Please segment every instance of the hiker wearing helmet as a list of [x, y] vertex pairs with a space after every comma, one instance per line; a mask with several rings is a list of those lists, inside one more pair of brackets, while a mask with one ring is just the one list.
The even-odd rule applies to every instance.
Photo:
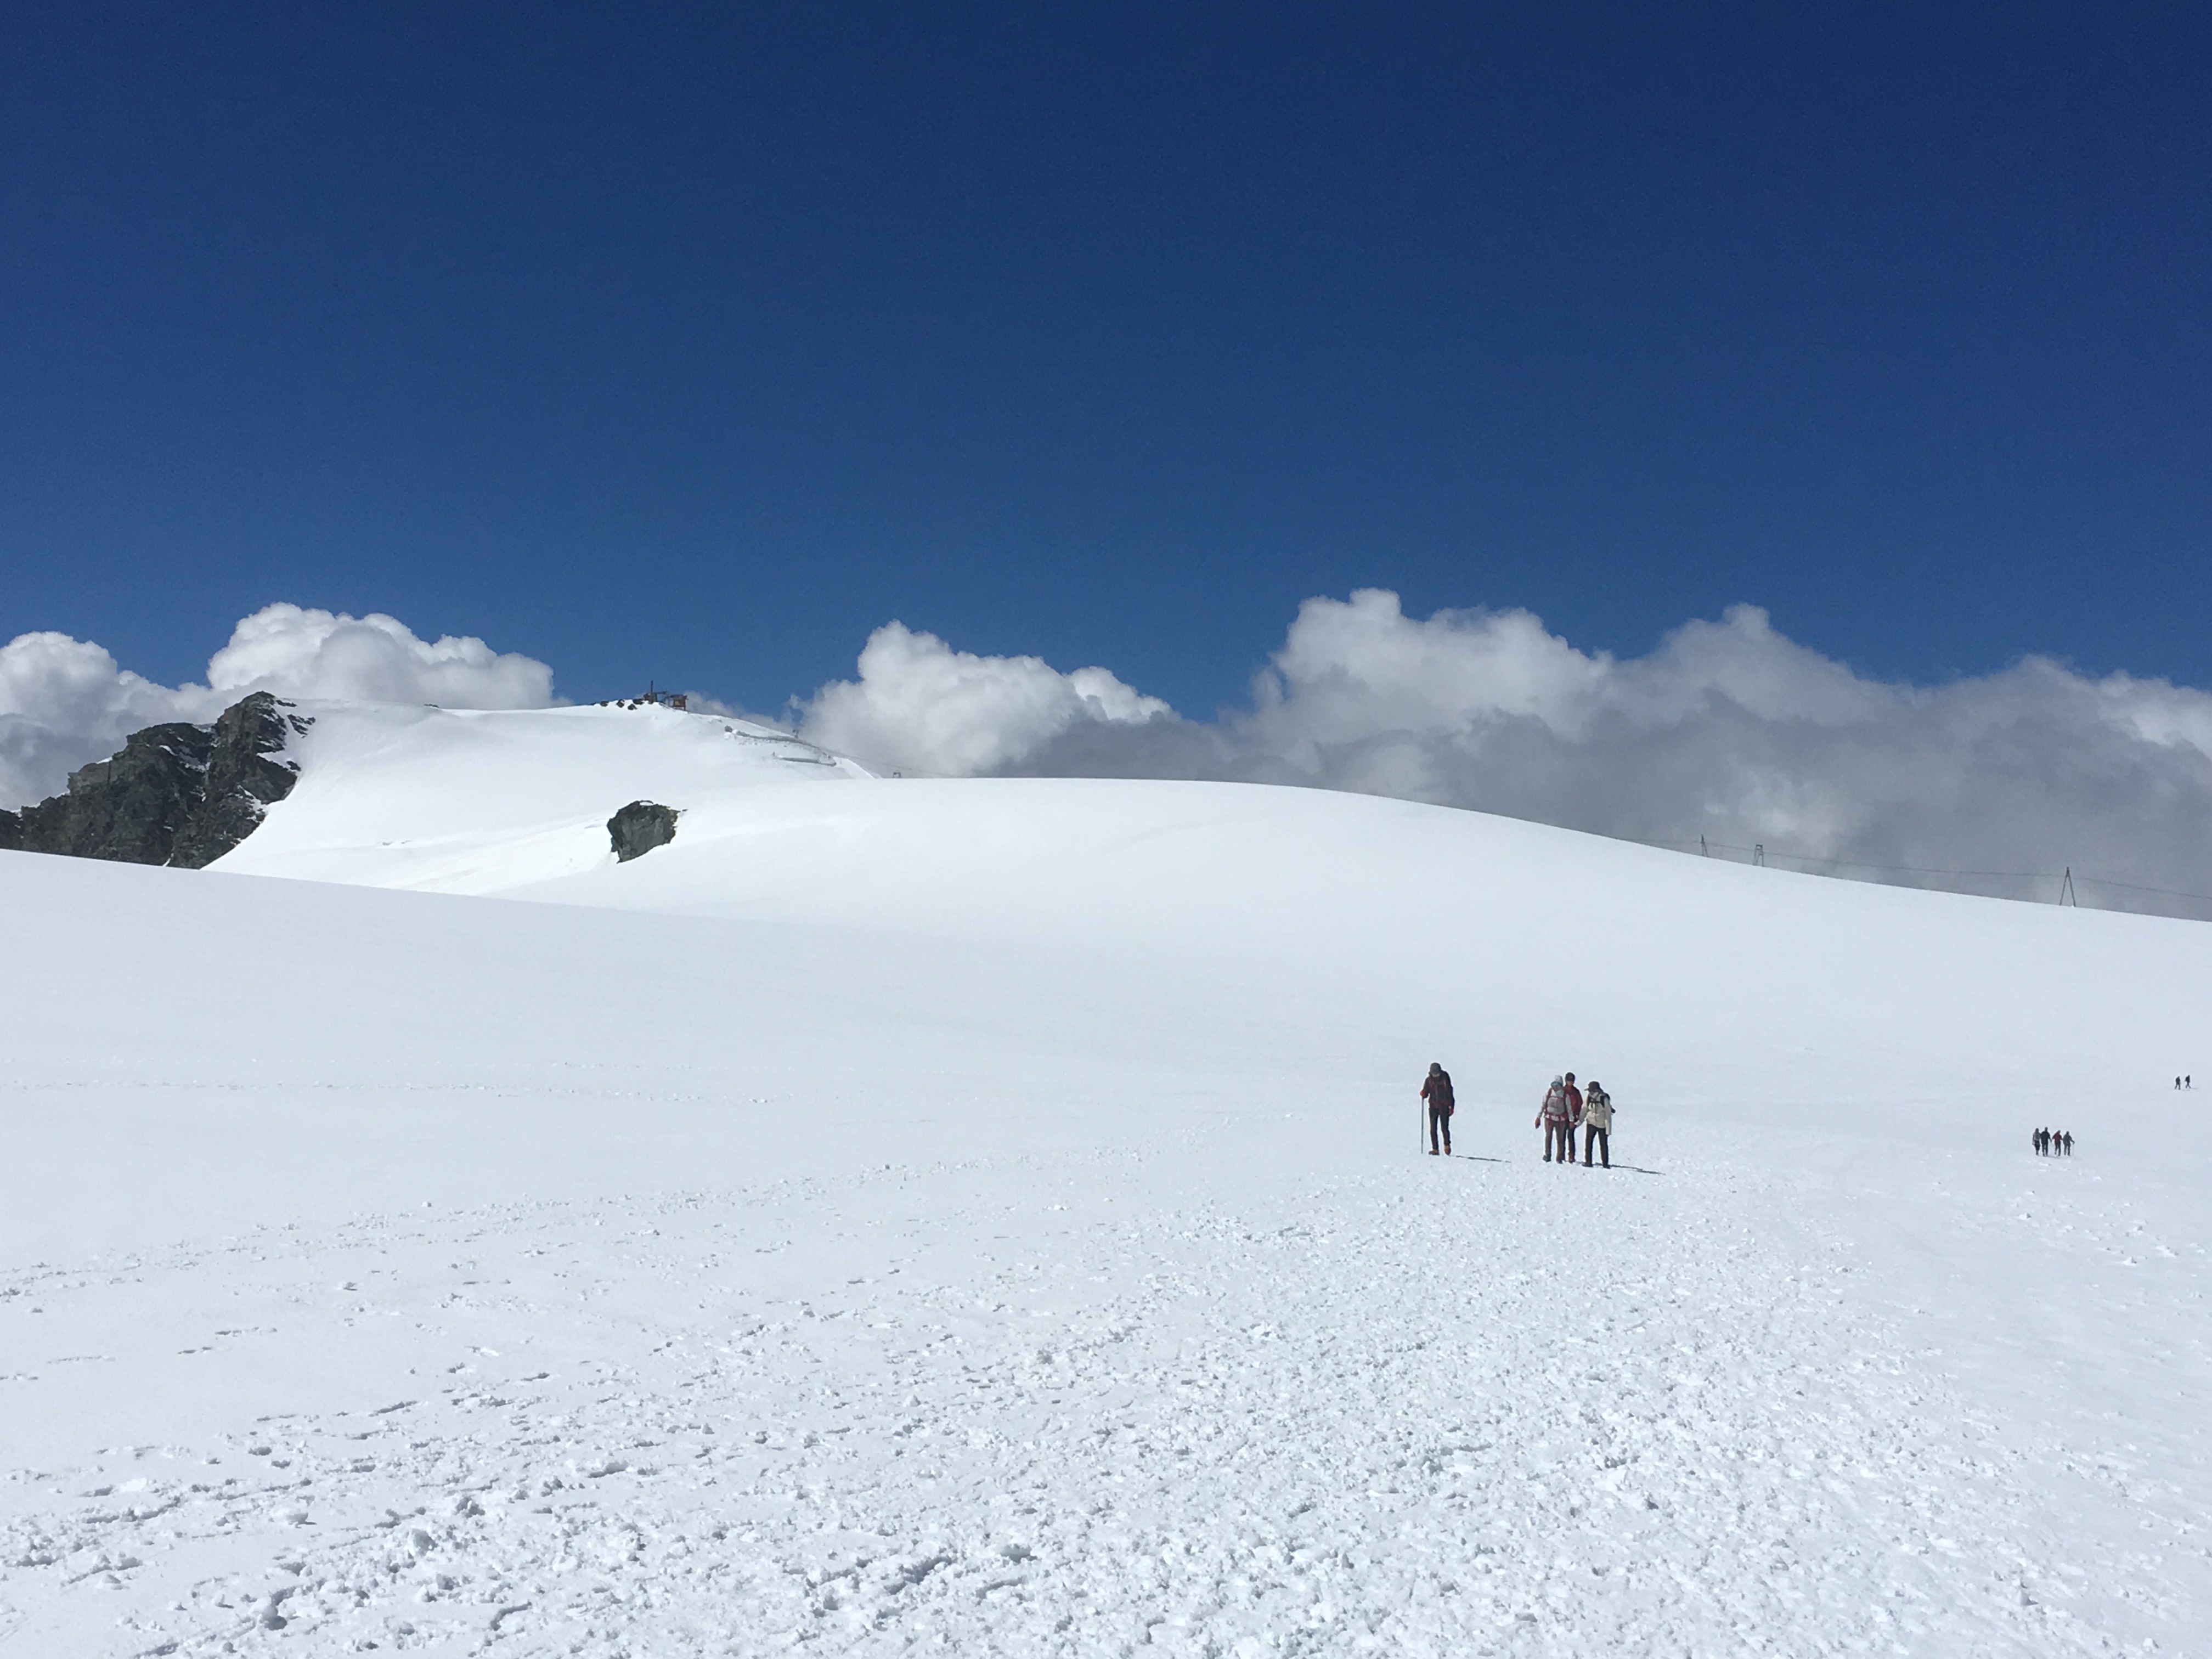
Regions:
[[1419, 1094], [1427, 1103], [1431, 1155], [1437, 1155], [1440, 1137], [1443, 1156], [1451, 1156], [1450, 1120], [1455, 1106], [1452, 1079], [1439, 1062], [1432, 1062]]
[[1536, 1122], [1542, 1127], [1545, 1135], [1545, 1162], [1553, 1162], [1555, 1147], [1558, 1163], [1573, 1162], [1573, 1115], [1580, 1102], [1567, 1077], [1555, 1077], [1547, 1091]]
[[1609, 1130], [1613, 1111], [1610, 1098], [1597, 1080], [1591, 1079], [1585, 1092], [1583, 1121], [1584, 1130], [1583, 1166], [1590, 1168], [1593, 1151], [1601, 1157], [1604, 1167], [1609, 1169]]

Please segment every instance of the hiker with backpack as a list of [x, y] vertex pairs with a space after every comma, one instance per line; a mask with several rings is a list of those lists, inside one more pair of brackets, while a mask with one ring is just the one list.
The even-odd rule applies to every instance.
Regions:
[[1609, 1130], [1613, 1115], [1613, 1107], [1609, 1097], [1597, 1080], [1592, 1079], [1584, 1093], [1583, 1120], [1584, 1129], [1583, 1167], [1590, 1167], [1593, 1149], [1601, 1157], [1603, 1167], [1609, 1169]]
[[1546, 1094], [1536, 1122], [1543, 1127], [1545, 1137], [1544, 1161], [1553, 1162], [1556, 1147], [1558, 1163], [1573, 1162], [1573, 1138], [1574, 1115], [1581, 1103], [1578, 1091], [1573, 1090], [1568, 1077], [1555, 1077]]
[[1437, 1155], [1440, 1137], [1443, 1156], [1451, 1156], [1450, 1121], [1455, 1108], [1452, 1079], [1439, 1062], [1432, 1062], [1419, 1093], [1427, 1104], [1430, 1155]]

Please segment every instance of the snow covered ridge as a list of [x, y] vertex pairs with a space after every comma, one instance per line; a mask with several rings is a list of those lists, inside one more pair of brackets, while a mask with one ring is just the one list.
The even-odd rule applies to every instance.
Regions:
[[871, 777], [860, 764], [764, 726], [645, 702], [550, 709], [482, 711], [359, 703], [301, 704], [315, 721], [288, 752], [301, 766], [300, 783], [247, 841], [216, 866], [228, 872], [457, 892], [490, 893], [616, 865], [609, 819], [632, 803], [658, 803], [681, 812], [687, 841], [701, 810], [723, 801], [784, 794], [798, 786]]
[[137, 732], [114, 758], [79, 769], [66, 794], [0, 817], [0, 848], [197, 868], [216, 861], [258, 831], [270, 808], [284, 802], [281, 830], [235, 869], [481, 891], [607, 862], [611, 813], [663, 793], [681, 803], [777, 782], [870, 776], [860, 765], [769, 727], [637, 700], [574, 708], [502, 711], [448, 710], [428, 706], [278, 700], [266, 692], [252, 695], [209, 725], [169, 724]]

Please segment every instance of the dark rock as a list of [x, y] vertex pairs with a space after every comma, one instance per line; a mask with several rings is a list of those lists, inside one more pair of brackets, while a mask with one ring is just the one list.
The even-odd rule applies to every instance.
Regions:
[[226, 711], [212, 726], [178, 723], [149, 727], [131, 735], [118, 754], [71, 774], [67, 792], [14, 814], [21, 850], [146, 864], [201, 867], [241, 842], [259, 822], [267, 804], [287, 795], [296, 779], [296, 765], [270, 757], [283, 747], [289, 732], [307, 730], [307, 719], [277, 712], [293, 706], [258, 692]]
[[656, 848], [668, 844], [675, 837], [678, 810], [641, 799], [622, 807], [606, 823], [618, 862], [628, 862]]
[[264, 692], [253, 694], [224, 712], [215, 724], [213, 750], [206, 769], [200, 805], [179, 832], [168, 862], [179, 867], [201, 868], [240, 844], [259, 824], [268, 805], [288, 796], [297, 780], [298, 764], [278, 759], [293, 732], [304, 732], [312, 722], [305, 717], [279, 712], [293, 707]]
[[106, 761], [92, 763], [70, 774], [67, 793], [22, 811], [26, 850], [152, 865], [167, 864], [178, 832], [198, 803], [213, 747], [213, 733], [206, 727], [177, 722], [145, 728], [128, 737], [124, 749]]
[[0, 851], [22, 851], [22, 826], [20, 816], [13, 811], [0, 810]]

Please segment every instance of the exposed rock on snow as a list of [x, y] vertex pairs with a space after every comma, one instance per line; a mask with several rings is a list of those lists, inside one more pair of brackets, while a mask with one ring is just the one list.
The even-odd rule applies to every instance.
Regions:
[[279, 712], [294, 706], [260, 691], [227, 709], [212, 726], [173, 723], [148, 727], [131, 735], [121, 752], [72, 773], [66, 793], [0, 817], [0, 848], [143, 864], [201, 868], [238, 845], [259, 823], [268, 805], [288, 795], [296, 778], [297, 766], [280, 758], [290, 736], [307, 729], [307, 718]]
[[617, 862], [629, 862], [655, 848], [669, 844], [675, 838], [678, 810], [647, 800], [635, 800], [620, 809], [606, 823]]
[[175, 722], [149, 727], [131, 735], [122, 750], [106, 761], [93, 763], [72, 773], [67, 793], [21, 810], [23, 850], [149, 864], [167, 864], [179, 830], [198, 801], [213, 749], [212, 732], [206, 727]]
[[198, 805], [179, 833], [169, 862], [181, 867], [200, 869], [237, 846], [259, 825], [269, 805], [287, 797], [297, 780], [298, 765], [282, 757], [291, 736], [303, 733], [312, 723], [311, 717], [279, 711], [293, 708], [265, 692], [254, 694], [224, 712], [215, 724], [213, 746]]
[[867, 769], [769, 726], [656, 705], [495, 712], [337, 702], [307, 705], [314, 726], [287, 751], [301, 767], [299, 787], [270, 811], [267, 823], [215, 866], [227, 872], [483, 894], [611, 868], [609, 803], [681, 800], [686, 846], [726, 803], [815, 797], [822, 786], [871, 780]]

